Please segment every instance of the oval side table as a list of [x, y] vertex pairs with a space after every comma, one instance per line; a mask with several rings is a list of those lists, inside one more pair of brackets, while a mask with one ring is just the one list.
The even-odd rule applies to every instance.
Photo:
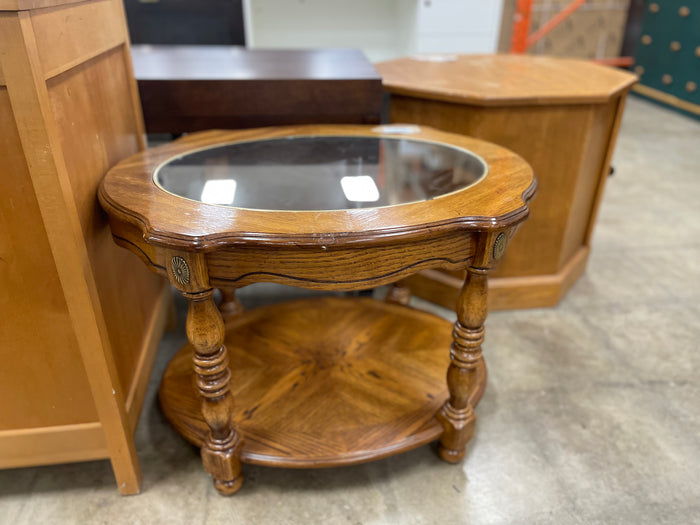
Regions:
[[[201, 447], [202, 460], [220, 494], [232, 494], [242, 486], [241, 462], [290, 467], [325, 467], [357, 463], [392, 455], [440, 438], [439, 455], [448, 462], [459, 462], [474, 431], [474, 408], [484, 390], [486, 377], [481, 351], [487, 307], [487, 275], [528, 213], [527, 203], [536, 190], [532, 170], [520, 157], [498, 146], [470, 138], [418, 127], [307, 126], [226, 132], [201, 132], [131, 157], [110, 170], [98, 191], [117, 243], [138, 255], [153, 271], [165, 277], [189, 300], [187, 332], [189, 342], [170, 363], [160, 387], [160, 401], [167, 418], [185, 438]], [[458, 302], [456, 324], [399, 304], [363, 298], [322, 297], [277, 304], [244, 312], [235, 306], [235, 289], [256, 282], [273, 282], [320, 290], [359, 290], [393, 282], [426, 268], [467, 269], [467, 275]], [[227, 291], [224, 317], [211, 295], [216, 287]]]

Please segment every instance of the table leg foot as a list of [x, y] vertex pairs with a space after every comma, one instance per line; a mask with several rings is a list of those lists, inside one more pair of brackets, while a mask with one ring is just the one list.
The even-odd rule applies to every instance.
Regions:
[[218, 493], [223, 496], [230, 496], [237, 492], [241, 488], [243, 481], [243, 477], [241, 476], [233, 481], [228, 481], [214, 480], [214, 485]]
[[456, 410], [447, 402], [440, 411], [437, 416], [445, 429], [438, 446], [438, 454], [441, 459], [449, 463], [458, 463], [464, 458], [466, 450], [466, 444], [470, 441], [474, 434], [475, 429], [476, 415], [471, 407], [461, 410]]
[[465, 455], [465, 449], [459, 450], [454, 450], [446, 448], [440, 444], [438, 447], [438, 452], [440, 459], [448, 463], [455, 464], [461, 462]]
[[238, 439], [236, 434], [232, 434], [229, 439], [221, 443], [206, 443], [201, 450], [202, 463], [206, 471], [212, 476], [214, 485], [219, 494], [226, 496], [230, 496], [236, 492], [241, 488], [244, 479], [241, 472], [240, 453], [242, 442]]

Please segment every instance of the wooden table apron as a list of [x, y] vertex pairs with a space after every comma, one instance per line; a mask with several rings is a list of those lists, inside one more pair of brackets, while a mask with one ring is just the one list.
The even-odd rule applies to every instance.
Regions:
[[[189, 301], [187, 333], [190, 344], [178, 363], [172, 362], [161, 389], [161, 400], [167, 416], [187, 439], [201, 446], [204, 468], [211, 474], [218, 492], [230, 495], [241, 487], [240, 461], [298, 467], [331, 466], [377, 459], [440, 438], [439, 455], [450, 463], [461, 460], [476, 419], [473, 408], [484, 390], [485, 374], [481, 352], [486, 314], [487, 274], [502, 255], [506, 245], [528, 213], [527, 204], [537, 186], [530, 168], [521, 158], [507, 150], [485, 142], [424, 128], [412, 135], [388, 135], [363, 126], [304, 126], [226, 132], [220, 131], [199, 133], [131, 157], [111, 170], [100, 185], [99, 199], [109, 216], [115, 242], [137, 254], [153, 271], [165, 276]], [[421, 410], [393, 417], [367, 407], [361, 417], [375, 417], [384, 422], [359, 433], [365, 436], [343, 438], [342, 414], [334, 414], [334, 423], [307, 421], [297, 434], [305, 439], [283, 444], [272, 443], [270, 431], [249, 427], [254, 419], [264, 420], [265, 408], [252, 415], [265, 402], [234, 410], [229, 352], [239, 364], [253, 358], [237, 346], [235, 333], [247, 333], [249, 338], [260, 337], [259, 330], [284, 332], [286, 339], [304, 336], [290, 334], [295, 311], [274, 305], [268, 313], [279, 318], [265, 321], [254, 310], [223, 319], [212, 298], [214, 288], [233, 290], [255, 282], [272, 282], [319, 290], [359, 290], [390, 283], [426, 268], [467, 269], [467, 277], [457, 305], [457, 319], [450, 337], [446, 321], [397, 304], [327, 298], [304, 302], [305, 314], [331, 319], [334, 311], [348, 319], [348, 334], [339, 328], [337, 347], [347, 338], [349, 347], [364, 348], [367, 342], [354, 344], [365, 322], [370, 332], [394, 340], [386, 333], [419, 330], [401, 344], [406, 356], [420, 354], [425, 334], [440, 333], [429, 344], [445, 344], [446, 391], [421, 393]], [[153, 171], [167, 159], [213, 145], [286, 136], [318, 136], [383, 136], [445, 143], [472, 151], [487, 161], [489, 174], [473, 186], [431, 200], [381, 208], [321, 211], [262, 211], [204, 204], [169, 194], [153, 183]], [[427, 376], [420, 365], [403, 363], [401, 358], [382, 355], [381, 374], [375, 369], [363, 371], [356, 385], [380, 375], [394, 384], [435, 389], [435, 379]], [[329, 356], [311, 349], [316, 368], [361, 365], [346, 355], [328, 364]], [[402, 408], [404, 401], [392, 400], [396, 393], [373, 384], [380, 405]], [[177, 376], [176, 368], [185, 366], [195, 378], [196, 391], [179, 394], [184, 375]], [[310, 393], [308, 403], [320, 409], [335, 402]], [[335, 437], [312, 436], [323, 427], [337, 429]], [[309, 363], [302, 358], [293, 364], [295, 374]], [[273, 395], [254, 385], [259, 396]], [[279, 349], [273, 360], [287, 359]], [[356, 398], [364, 386], [352, 386]], [[285, 385], [285, 394], [298, 386]], [[424, 403], [435, 394], [443, 398]], [[346, 417], [359, 418], [359, 412]]]

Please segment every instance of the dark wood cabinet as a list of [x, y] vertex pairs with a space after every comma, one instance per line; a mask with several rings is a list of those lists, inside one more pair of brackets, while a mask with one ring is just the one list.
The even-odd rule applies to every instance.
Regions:
[[135, 44], [158, 44], [245, 45], [242, 0], [124, 0], [125, 4], [131, 41]]
[[360, 50], [349, 49], [274, 50], [245, 48], [234, 46], [136, 46], [132, 48], [134, 68], [143, 107], [146, 129], [150, 133], [180, 133], [211, 129], [234, 129], [293, 124], [373, 124], [379, 122], [382, 104], [382, 87], [380, 75]]

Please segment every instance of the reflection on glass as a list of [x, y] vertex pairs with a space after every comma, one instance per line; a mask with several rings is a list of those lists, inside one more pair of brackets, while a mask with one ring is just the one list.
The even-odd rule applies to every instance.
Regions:
[[379, 191], [372, 177], [367, 175], [360, 175], [356, 176], [345, 176], [341, 178], [341, 187], [347, 200], [353, 202], [375, 202], [379, 200], [380, 196]]
[[163, 189], [176, 195], [210, 204], [228, 205], [242, 208], [276, 210], [327, 210], [377, 207], [426, 200], [467, 187], [479, 181], [486, 173], [486, 165], [480, 158], [468, 151], [442, 144], [409, 139], [342, 136], [314, 136], [272, 139], [224, 145], [198, 151], [172, 159], [158, 169], [153, 178]]
[[202, 191], [200, 199], [202, 202], [210, 204], [217, 204], [232, 205], [234, 201], [237, 182], [231, 179], [213, 179], [205, 181]]

